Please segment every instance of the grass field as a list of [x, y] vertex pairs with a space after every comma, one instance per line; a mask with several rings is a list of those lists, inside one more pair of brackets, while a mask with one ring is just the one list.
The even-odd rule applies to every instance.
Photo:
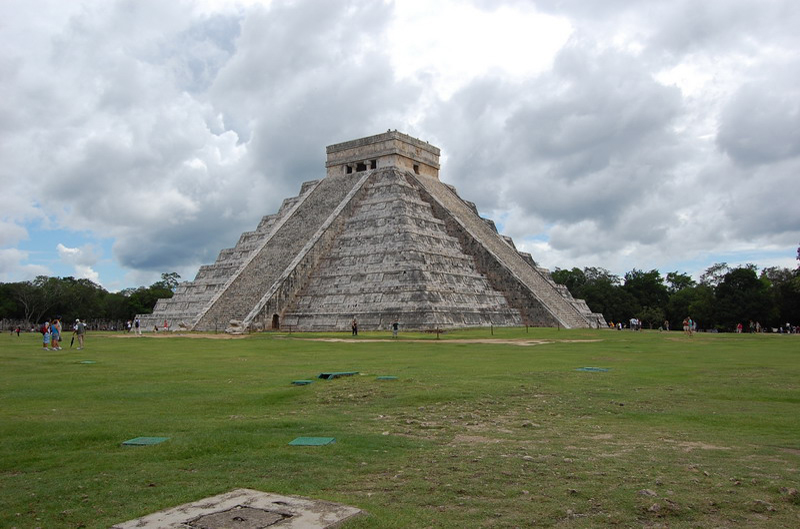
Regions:
[[[105, 527], [169, 507], [240, 488], [325, 499], [359, 507], [370, 513], [346, 524], [347, 529], [374, 527], [529, 527], [534, 526], [799, 527], [800, 516], [800, 335], [697, 335], [691, 339], [679, 333], [522, 329], [455, 331], [442, 336], [406, 333], [392, 341], [387, 333], [348, 335], [261, 334], [242, 339], [130, 336], [90, 333], [85, 350], [42, 351], [39, 334], [0, 337], [0, 527]], [[293, 387], [292, 380], [313, 379], [323, 371], [359, 371], [358, 375]], [[336, 443], [319, 447], [288, 446], [298, 436], [336, 437]], [[169, 437], [165, 443], [144, 447], [122, 447], [121, 442], [139, 436]], [[600, 367], [609, 371], [578, 371], [583, 367]], [[397, 380], [377, 380], [380, 375], [398, 376]], [[326, 337], [341, 341], [307, 340]]]

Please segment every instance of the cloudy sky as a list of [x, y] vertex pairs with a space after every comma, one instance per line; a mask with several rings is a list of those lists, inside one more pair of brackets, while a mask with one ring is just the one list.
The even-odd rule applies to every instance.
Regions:
[[299, 0], [295, 1], [125, 0], [2, 0], [0, 14], [0, 282], [21, 281], [40, 275], [87, 277], [111, 290], [150, 284], [164, 272], [176, 271], [186, 280], [279, 206], [283, 199], [297, 194], [303, 181], [324, 177], [325, 146], [396, 128], [442, 148], [442, 177], [546, 267], [601, 266], [621, 275], [633, 268], [700, 273], [714, 262], [794, 267], [800, 231], [800, 7], [798, 0], [460, 0]]

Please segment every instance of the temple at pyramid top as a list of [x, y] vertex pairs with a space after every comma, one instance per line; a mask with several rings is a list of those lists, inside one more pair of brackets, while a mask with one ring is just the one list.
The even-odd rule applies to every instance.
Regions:
[[327, 158], [326, 163], [327, 175], [342, 174], [391, 167], [407, 170], [419, 174], [438, 178], [440, 150], [428, 143], [399, 132], [390, 130], [385, 133], [337, 144], [331, 145], [326, 148]]
[[152, 315], [139, 315], [144, 329], [163, 328], [209, 331], [286, 329], [312, 331], [349, 330], [354, 319], [361, 330], [389, 329], [395, 322], [403, 329], [429, 329], [453, 327], [530, 325], [534, 326], [595, 327], [606, 325], [602, 315], [593, 313], [583, 301], [572, 298], [566, 288], [553, 282], [548, 271], [538, 266], [530, 255], [517, 249], [510, 238], [498, 234], [493, 221], [481, 218], [474, 204], [462, 199], [453, 187], [438, 181], [440, 149], [420, 140], [390, 129], [386, 133], [328, 146], [325, 178], [304, 183], [297, 196], [286, 199], [277, 213], [263, 217], [256, 230], [243, 233], [234, 247], [221, 250], [215, 263], [201, 267], [194, 281], [181, 283], [172, 298], [159, 300]]

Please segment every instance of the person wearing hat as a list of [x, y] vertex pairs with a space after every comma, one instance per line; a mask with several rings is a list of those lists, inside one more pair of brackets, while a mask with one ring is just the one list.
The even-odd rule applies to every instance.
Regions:
[[84, 345], [84, 337], [86, 328], [84, 323], [80, 321], [80, 318], [75, 320], [74, 330], [78, 339], [78, 350], [83, 349]]

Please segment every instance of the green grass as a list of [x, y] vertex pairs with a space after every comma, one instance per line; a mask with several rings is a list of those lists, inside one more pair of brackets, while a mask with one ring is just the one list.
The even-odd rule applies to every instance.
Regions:
[[[176, 337], [140, 338], [90, 333], [85, 350], [42, 351], [37, 334], [0, 337], [0, 527], [103, 527], [240, 487], [324, 499], [357, 506], [369, 513], [344, 527], [520, 527], [541, 526], [800, 527], [800, 337], [781, 335], [698, 335], [690, 339], [678, 333], [529, 329], [461, 330], [440, 335], [404, 333], [395, 341], [387, 333], [337, 334], [263, 334], [237, 340]], [[322, 371], [359, 371], [361, 375], [293, 387], [292, 380], [313, 379]], [[335, 445], [296, 448], [287, 444], [299, 436], [336, 437]], [[122, 441], [141, 436], [170, 438], [155, 446], [122, 447]], [[506, 340], [540, 340], [536, 345], [520, 346]], [[608, 372], [580, 372], [579, 367], [606, 367]], [[323, 337], [343, 339], [335, 342], [305, 340]], [[380, 375], [397, 375], [398, 380], [375, 380]], [[492, 338], [492, 343], [464, 342]]]

